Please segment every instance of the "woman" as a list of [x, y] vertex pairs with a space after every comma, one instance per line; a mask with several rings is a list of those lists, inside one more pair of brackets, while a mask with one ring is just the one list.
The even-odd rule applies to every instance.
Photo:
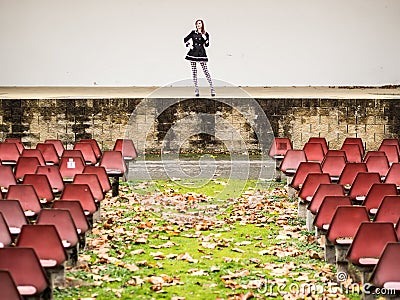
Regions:
[[[204, 24], [203, 20], [198, 20], [195, 22], [196, 30], [191, 31], [184, 39], [184, 42], [190, 49], [185, 58], [185, 59], [190, 61], [195, 89], [195, 94], [197, 98], [199, 95], [197, 76], [197, 62], [199, 62], [208, 81], [210, 85], [211, 92], [211, 96], [215, 96], [215, 91], [213, 86], [211, 77], [207, 67], [208, 58], [204, 47], [209, 47], [209, 34], [205, 31]], [[188, 42], [192, 38], [192, 43]]]

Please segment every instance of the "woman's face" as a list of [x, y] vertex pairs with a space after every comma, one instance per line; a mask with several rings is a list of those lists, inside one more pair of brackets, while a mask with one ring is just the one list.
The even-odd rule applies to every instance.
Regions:
[[196, 24], [196, 28], [199, 30], [201, 30], [203, 26], [202, 27], [202, 22], [201, 21], [197, 21]]

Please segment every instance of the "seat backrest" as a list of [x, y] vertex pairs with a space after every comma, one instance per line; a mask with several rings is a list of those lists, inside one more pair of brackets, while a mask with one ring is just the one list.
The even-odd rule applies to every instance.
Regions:
[[46, 224], [47, 225], [40, 224], [35, 225], [25, 225], [22, 227], [20, 235], [18, 237], [16, 244], [17, 247], [30, 247], [34, 249], [43, 267], [52, 267], [61, 266], [67, 259], [67, 255], [64, 248], [61, 238], [55, 226]]
[[22, 207], [19, 201], [17, 200], [8, 200], [6, 201], [0, 201], [0, 211], [3, 215], [4, 218], [8, 226], [9, 230], [11, 234], [19, 234], [20, 230], [21, 229], [23, 225], [28, 224], [27, 220]]
[[361, 155], [364, 156], [364, 145], [362, 139], [358, 137], [346, 137], [342, 145], [350, 144], [354, 144], [358, 145], [359, 148], [361, 152]]
[[19, 152], [19, 153], [23, 153], [22, 152], [24, 149], [25, 148], [22, 142], [21, 138], [5, 138], [4, 143], [13, 144], [15, 144], [16, 145]]
[[106, 171], [104, 167], [98, 166], [92, 166], [88, 165], [84, 167], [83, 174], [96, 174], [99, 180], [102, 187], [103, 192], [105, 193], [111, 190], [111, 186], [109, 178]]
[[309, 173], [322, 173], [321, 166], [318, 162], [301, 162], [298, 167], [296, 171], [290, 184], [290, 186], [296, 189], [299, 189], [304, 182], [304, 181]]
[[41, 165], [37, 157], [26, 157], [20, 156], [22, 157], [19, 157], [14, 170], [14, 174], [17, 181], [22, 181], [25, 174], [35, 174], [36, 172], [37, 167]]
[[9, 271], [21, 295], [40, 295], [47, 289], [48, 285], [47, 279], [38, 257], [33, 248], [15, 247], [9, 247], [5, 248], [0, 248], [0, 269]]
[[36, 174], [41, 174], [46, 175], [48, 179], [53, 192], [56, 193], [62, 192], [64, 188], [64, 183], [58, 166], [52, 165], [54, 166], [39, 166], [36, 171]]
[[395, 184], [377, 183], [376, 183], [372, 185], [367, 194], [365, 200], [363, 204], [367, 209], [370, 214], [375, 214], [382, 201], [385, 196], [392, 195], [397, 195], [397, 189]]
[[8, 143], [2, 142], [4, 143], [0, 143], [0, 161], [1, 159], [3, 165], [6, 164], [10, 164], [14, 165], [17, 161], [20, 156], [20, 152], [18, 149], [17, 145], [14, 143]]
[[63, 153], [64, 149], [64, 146], [61, 140], [55, 139], [47, 139], [43, 142], [46, 143], [53, 144], [57, 152], [58, 157], [61, 157]]
[[98, 159], [96, 155], [95, 154], [93, 147], [91, 143], [79, 142], [74, 144], [74, 150], [78, 150], [81, 151], [83, 158], [86, 164], [96, 164]]
[[327, 153], [326, 152], [325, 157], [332, 156], [341, 156], [345, 157], [347, 163], [347, 161], [346, 152], [342, 150], [333, 149], [329, 149]]
[[367, 159], [366, 163], [368, 172], [375, 172], [379, 173], [380, 176], [384, 178], [386, 175], [389, 169], [389, 162], [386, 156], [371, 156]]
[[55, 198], [54, 197], [50, 183], [47, 176], [44, 174], [26, 174], [23, 180], [23, 184], [29, 184], [33, 186], [39, 198], [42, 203], [46, 203], [51, 201]]
[[372, 172], [362, 172], [358, 173], [353, 183], [349, 192], [350, 199], [361, 202], [364, 201], [365, 197], [368, 193], [369, 190], [374, 183], [381, 183], [381, 178], [379, 174], [380, 173]]
[[0, 187], [2, 192], [6, 192], [8, 189], [9, 185], [14, 185], [16, 184], [16, 180], [12, 169], [11, 166], [4, 165], [0, 165]]
[[37, 220], [37, 224], [46, 224], [55, 226], [60, 237], [63, 242], [68, 242], [67, 248], [74, 247], [78, 242], [78, 238], [77, 229], [74, 222], [69, 210], [61, 209], [45, 209], [47, 210], [42, 210], [38, 216]]
[[81, 204], [78, 200], [74, 201], [73, 200], [67, 201], [55, 200], [52, 205], [52, 208], [57, 209], [62, 209], [67, 210], [69, 211], [77, 229], [78, 230], [82, 233], [84, 233], [90, 229], [90, 226], [86, 217], [84, 211]]
[[334, 244], [351, 244], [352, 241], [359, 226], [362, 222], [369, 222], [369, 218], [368, 213], [366, 207], [362, 206], [338, 206], [333, 216], [326, 236], [329, 241]]
[[325, 155], [327, 153], [329, 149], [328, 150], [328, 146], [325, 138], [323, 137], [310, 137], [308, 141], [310, 143], [320, 143], [323, 149]]
[[115, 142], [113, 150], [115, 151], [119, 151], [121, 152], [123, 157], [125, 160], [129, 160], [136, 159], [137, 157], [137, 153], [136, 148], [132, 140], [130, 139], [117, 139]]
[[354, 181], [358, 173], [363, 172], [367, 172], [367, 168], [365, 163], [351, 163], [347, 162], [340, 176], [338, 183], [343, 185], [346, 187], [350, 188], [350, 187]]
[[395, 163], [399, 163], [399, 149], [397, 145], [381, 145], [378, 150], [384, 152], [390, 164]]
[[53, 143], [39, 143], [36, 145], [36, 149], [40, 151], [42, 153], [45, 163], [45, 164], [50, 165], [54, 165], [52, 164], [58, 165], [59, 163], [59, 157], [56, 149]]
[[393, 183], [397, 185], [398, 186], [400, 186], [400, 163], [393, 163], [390, 167], [384, 181], [386, 183]]
[[102, 153], [98, 143], [96, 139], [81, 139], [80, 142], [85, 143], [89, 143], [91, 144], [97, 158], [98, 160], [101, 157]]
[[373, 272], [370, 278], [370, 281], [374, 286], [389, 289], [395, 288], [397, 291], [400, 284], [400, 271], [399, 273], [400, 265], [400, 243], [387, 243]]
[[334, 214], [338, 206], [351, 206], [351, 201], [349, 197], [347, 196], [326, 196], [320, 206], [316, 214], [316, 216], [314, 220], [314, 224], [317, 228], [327, 230], [332, 220]]
[[7, 246], [8, 246], [12, 243], [12, 239], [11, 234], [9, 230], [8, 224], [7, 224], [5, 219], [3, 215], [0, 210], [0, 248]]
[[22, 298], [18, 290], [14, 280], [9, 272], [5, 270], [0, 270], [0, 299], [9, 300], [22, 300]]
[[301, 162], [306, 162], [307, 160], [305, 153], [303, 150], [287, 150], [287, 151], [281, 163], [280, 168], [281, 171], [288, 175], [294, 175], [298, 167]]
[[79, 200], [83, 208], [86, 212], [84, 213], [93, 214], [97, 209], [96, 204], [92, 193], [88, 185], [86, 184], [71, 184], [73, 183], [66, 185], [62, 194], [61, 195], [60, 200]]
[[275, 137], [271, 145], [269, 152], [269, 156], [273, 158], [283, 158], [288, 150], [292, 150], [293, 149], [292, 144], [289, 138]]
[[45, 165], [45, 161], [43, 155], [40, 150], [36, 149], [24, 149], [21, 154], [21, 157], [36, 157], [41, 165]]
[[360, 225], [355, 235], [347, 254], [347, 258], [352, 264], [360, 266], [375, 266], [387, 243], [390, 242], [397, 242], [397, 238], [393, 223], [385, 222], [362, 222]]
[[320, 143], [316, 143], [308, 142], [303, 146], [303, 151], [304, 151], [307, 158], [307, 161], [315, 161], [320, 163], [323, 161], [325, 154], [322, 146]]
[[384, 138], [381, 142], [380, 146], [385, 145], [395, 145], [398, 149], [399, 153], [400, 151], [400, 146], [399, 139], [397, 138]]
[[77, 157], [63, 156], [60, 161], [59, 170], [61, 175], [63, 179], [63, 181], [72, 181], [75, 174], [79, 174], [82, 173], [85, 166], [85, 164], [81, 157]]
[[83, 174], [77, 174], [74, 176], [73, 183], [78, 184], [87, 184], [89, 187], [95, 199], [95, 200], [99, 201], [104, 199], [104, 195], [103, 192], [102, 187], [96, 174], [85, 174], [81, 173]]
[[367, 151], [363, 159], [363, 162], [366, 162], [369, 157], [374, 156], [385, 156], [386, 154], [382, 151]]
[[329, 174], [332, 179], [338, 180], [343, 171], [344, 168], [346, 164], [346, 158], [343, 156], [326, 156], [323, 161], [322, 164], [322, 172], [325, 173]]
[[122, 156], [122, 153], [119, 151], [104, 151], [100, 161], [99, 165], [104, 167], [105, 168], [108, 175], [118, 175], [122, 176], [126, 171], [126, 166]]
[[18, 200], [22, 207], [26, 216], [33, 216], [38, 214], [41, 209], [41, 205], [39, 199], [33, 186], [25, 184], [20, 184], [16, 185], [10, 185], [6, 197], [6, 199]]
[[374, 219], [375, 222], [390, 222], [396, 225], [400, 217], [400, 195], [390, 195], [388, 196], [383, 196], [383, 198], [376, 212]]
[[346, 157], [348, 162], [353, 162], [357, 163], [362, 162], [363, 153], [360, 148], [358, 144], [343, 144], [340, 150], [342, 150], [346, 152]]
[[318, 213], [319, 208], [324, 200], [325, 196], [345, 196], [344, 189], [345, 188], [341, 185], [337, 184], [320, 184], [317, 189], [313, 196], [311, 201], [308, 206], [308, 209], [314, 214]]
[[314, 195], [320, 184], [330, 184], [331, 180], [329, 174], [323, 173], [309, 173], [306, 178], [299, 192], [299, 198], [303, 200], [304, 201], [311, 201], [311, 200]]

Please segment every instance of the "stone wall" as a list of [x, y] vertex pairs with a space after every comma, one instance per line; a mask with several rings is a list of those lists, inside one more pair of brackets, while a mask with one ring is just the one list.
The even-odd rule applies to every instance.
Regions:
[[[332, 99], [256, 99], [255, 105], [248, 99], [145, 99], [72, 99], [8, 100], [3, 98], [0, 102], [0, 138], [11, 137], [21, 137], [26, 147], [35, 147], [36, 143], [49, 139], [61, 139], [68, 148], [72, 148], [73, 143], [83, 138], [96, 138], [103, 149], [111, 149], [116, 138], [131, 137], [141, 152], [158, 152], [163, 145], [164, 150], [180, 148], [185, 151], [198, 152], [224, 151], [229, 150], [240, 152], [259, 149], [258, 141], [263, 134], [288, 137], [292, 139], [295, 148], [301, 148], [310, 136], [326, 137], [331, 149], [338, 149], [346, 137], [362, 137], [367, 150], [375, 150], [384, 137], [397, 137], [400, 130], [400, 104], [399, 100], [352, 99], [348, 100]], [[268, 121], [260, 117], [264, 111]]]

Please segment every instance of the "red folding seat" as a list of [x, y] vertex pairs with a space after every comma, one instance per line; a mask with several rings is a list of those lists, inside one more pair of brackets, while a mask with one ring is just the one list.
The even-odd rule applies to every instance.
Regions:
[[393, 195], [397, 195], [397, 189], [395, 184], [378, 183], [374, 183], [370, 188], [367, 194], [363, 203], [363, 206], [366, 206], [367, 209], [370, 214], [375, 214], [377, 211], [382, 201], [385, 196]]
[[40, 151], [42, 154], [46, 165], [58, 165], [59, 163], [59, 156], [54, 145], [55, 144], [47, 143], [39, 143], [36, 145], [36, 149]]
[[29, 184], [33, 186], [38, 196], [40, 201], [42, 204], [50, 202], [54, 200], [54, 197], [50, 183], [47, 176], [43, 174], [26, 174], [23, 180], [23, 184]]
[[13, 235], [18, 235], [23, 225], [28, 224], [28, 222], [25, 215], [22, 207], [19, 201], [17, 200], [8, 200], [6, 201], [0, 201], [0, 212], [2, 213], [5, 220], [8, 226], [9, 230], [9, 232]]
[[[1, 211], [0, 212], [0, 248], [2, 248], [11, 245], [12, 241], [12, 237], [7, 223]], [[1, 294], [1, 290], [0, 292]]]
[[364, 147], [362, 139], [357, 137], [347, 137], [344, 141], [342, 145], [350, 144], [354, 144], [358, 145], [361, 152], [361, 156], [364, 156]]
[[365, 163], [346, 163], [341, 175], [340, 175], [338, 183], [343, 185], [346, 189], [350, 189], [358, 173], [363, 172], [367, 172], [367, 168]]
[[326, 156], [323, 161], [321, 166], [323, 174], [324, 173], [326, 173], [330, 175], [332, 181], [338, 181], [341, 175], [346, 164], [346, 158], [343, 156]]
[[285, 155], [280, 165], [279, 169], [288, 176], [293, 176], [301, 162], [306, 162], [307, 160], [305, 153], [303, 150], [288, 150]]
[[306, 178], [299, 192], [299, 199], [302, 201], [306, 202], [310, 202], [312, 199], [314, 195], [320, 184], [330, 184], [331, 180], [329, 174], [321, 173], [309, 173]]
[[393, 223], [387, 222], [362, 222], [358, 228], [347, 254], [347, 259], [354, 265], [358, 267], [362, 267], [364, 271], [368, 270], [370, 272], [377, 263], [381, 254], [383, 251], [387, 243], [392, 242], [397, 242], [397, 238]]
[[347, 196], [326, 196], [320, 206], [316, 214], [314, 221], [314, 225], [319, 229], [324, 231], [328, 229], [331, 223], [332, 219], [337, 207], [342, 206], [351, 206], [351, 199]]
[[54, 166], [39, 166], [36, 171], [36, 174], [39, 174], [46, 175], [48, 179], [53, 192], [54, 193], [59, 193], [63, 191], [64, 187], [64, 183], [58, 166], [52, 165]]
[[400, 291], [400, 243], [388, 243], [383, 251], [377, 264], [373, 271], [369, 281], [373, 286], [381, 288], [385, 288], [387, 290], [395, 290], [396, 292]]
[[60, 162], [59, 169], [61, 175], [63, 179], [63, 181], [72, 181], [75, 175], [75, 174], [79, 174], [83, 172], [85, 165], [84, 161], [79, 157], [69, 157], [63, 156], [65, 157], [62, 157]]
[[101, 150], [96, 139], [81, 139], [80, 142], [85, 143], [89, 143], [91, 144], [96, 156], [97, 160], [99, 160], [102, 154]]
[[296, 171], [290, 184], [290, 186], [297, 190], [299, 190], [304, 182], [304, 181], [309, 173], [322, 173], [321, 166], [319, 163], [315, 162], [301, 162], [298, 167]]
[[289, 138], [283, 138], [275, 137], [271, 145], [269, 152], [269, 156], [275, 159], [277, 159], [282, 160], [286, 154], [287, 151], [293, 149], [292, 144]]
[[98, 166], [92, 166], [88, 165], [84, 167], [83, 174], [93, 174], [97, 175], [98, 178], [102, 187], [103, 193], [106, 193], [111, 190], [111, 186], [109, 178], [106, 171], [104, 167]]
[[120, 151], [122, 154], [124, 160], [129, 161], [133, 160], [137, 158], [137, 153], [136, 148], [132, 140], [130, 139], [117, 139], [115, 142], [113, 150], [116, 151]]
[[310, 143], [320, 143], [323, 149], [325, 155], [327, 153], [329, 149], [328, 150], [328, 146], [325, 138], [323, 137], [310, 137], [308, 141]]
[[31, 297], [35, 296], [40, 298], [40, 296], [44, 299], [49, 299], [51, 293], [49, 289], [49, 285], [44, 271], [41, 265], [38, 257], [33, 248], [13, 247], [9, 247], [5, 248], [0, 248], [0, 270], [5, 270], [9, 272], [13, 278], [19, 292], [22, 296]]
[[397, 187], [400, 188], [400, 163], [393, 163], [390, 167], [384, 181], [386, 183], [391, 183], [396, 184]]
[[83, 174], [76, 174], [72, 183], [77, 184], [87, 184], [89, 187], [96, 201], [100, 201], [104, 199], [104, 196], [101, 184], [96, 174], [85, 174], [81, 173]]
[[399, 139], [395, 138], [384, 138], [381, 142], [380, 146], [385, 145], [395, 145], [397, 148], [400, 154], [400, 148]]
[[21, 157], [36, 157], [39, 161], [40, 165], [45, 165], [45, 161], [43, 155], [40, 150], [36, 149], [24, 149], [21, 154]]
[[23, 208], [24, 214], [28, 217], [32, 217], [38, 214], [41, 209], [41, 205], [39, 199], [33, 186], [31, 185], [19, 184], [17, 185], [10, 185], [8, 192], [6, 196], [6, 199], [14, 200], [18, 200]]
[[62, 194], [61, 195], [60, 200], [71, 200], [75, 201], [76, 200], [80, 201], [81, 204], [85, 212], [85, 215], [93, 215], [93, 214], [97, 209], [95, 201], [90, 189], [88, 185], [86, 184], [69, 184], [67, 185], [66, 185]]
[[314, 194], [311, 201], [308, 206], [308, 210], [315, 215], [318, 211], [320, 207], [326, 196], [345, 196], [343, 186], [338, 184], [320, 184]]
[[325, 154], [322, 145], [319, 143], [313, 143], [307, 142], [303, 147], [303, 151], [304, 151], [307, 158], [307, 161], [312, 161], [320, 163], [323, 161]]
[[37, 167], [41, 165], [39, 161], [36, 157], [21, 157], [23, 156], [19, 157], [14, 170], [14, 174], [17, 181], [22, 181], [25, 174], [35, 174]]
[[15, 165], [17, 161], [20, 156], [20, 153], [15, 143], [6, 143], [2, 142], [4, 143], [0, 143], [0, 159], [2, 164], [5, 165]]
[[18, 290], [14, 280], [9, 272], [5, 270], [0, 270], [0, 299], [7, 300], [22, 300], [22, 298]]
[[386, 156], [372, 156], [367, 159], [366, 163], [368, 172], [376, 172], [380, 175], [382, 180], [384, 180], [389, 169], [389, 164], [388, 160]]
[[86, 162], [85, 161], [84, 157], [81, 151], [79, 150], [67, 150], [67, 149], [63, 151], [62, 159], [64, 157], [78, 157], [82, 159], [82, 161]]
[[33, 248], [37, 255], [43, 268], [53, 268], [62, 266], [67, 259], [67, 255], [63, 245], [62, 241], [58, 232], [55, 225], [48, 225], [38, 224], [36, 225], [24, 225], [21, 230], [21, 232], [18, 237], [16, 244], [17, 247]]
[[388, 159], [390, 165], [394, 163], [399, 163], [399, 150], [397, 146], [395, 145], [382, 145], [379, 147], [379, 151], [381, 151], [385, 153], [385, 154]]
[[81, 234], [85, 234], [90, 228], [90, 226], [84, 212], [84, 210], [79, 200], [73, 201], [74, 200], [66, 201], [57, 200], [52, 203], [52, 208], [57, 209], [62, 209], [67, 210], [69, 211], [77, 229], [77, 233], [81, 235]]
[[340, 150], [341, 150], [345, 151], [347, 160], [349, 162], [355, 163], [359, 163], [363, 161], [362, 160], [363, 155], [361, 149], [360, 149], [358, 144], [343, 144]]
[[325, 155], [325, 157], [332, 156], [341, 156], [345, 157], [345, 158], [347, 162], [346, 152], [342, 150], [338, 150], [330, 149], [330, 151], [329, 149]]
[[74, 150], [78, 150], [81, 151], [85, 164], [91, 165], [95, 165], [96, 164], [98, 159], [97, 158], [93, 149], [93, 145], [89, 143], [79, 142], [75, 144], [74, 145]]
[[332, 218], [329, 228], [328, 227], [326, 238], [333, 244], [343, 245], [347, 245], [351, 244], [360, 224], [363, 222], [369, 222], [369, 218], [368, 213], [366, 207], [362, 206], [338, 206]]
[[46, 143], [53, 144], [57, 152], [57, 154], [60, 158], [62, 155], [64, 150], [64, 146], [61, 141], [62, 140], [54, 139], [47, 139], [43, 142]]
[[382, 151], [370, 151], [366, 152], [366, 153], [363, 159], [363, 162], [366, 162], [369, 157], [372, 156], [385, 156], [385, 153]]
[[388, 196], [384, 196], [375, 215], [374, 220], [376, 222], [390, 222], [396, 225], [400, 217], [400, 195], [390, 195]]
[[123, 176], [126, 171], [126, 166], [122, 156], [122, 153], [118, 151], [104, 151], [100, 161], [99, 165], [105, 168], [108, 175], [109, 176]]
[[367, 195], [369, 190], [373, 184], [377, 183], [381, 183], [381, 178], [379, 173], [373, 172], [375, 173], [367, 172], [362, 172], [358, 173], [353, 183], [349, 192], [349, 195], [352, 200], [357, 202], [359, 203], [365, 200], [366, 195]]
[[7, 138], [3, 141], [6, 143], [15, 144], [20, 152], [21, 154], [24, 149], [25, 148], [20, 138]]
[[0, 165], [0, 184], [1, 192], [5, 193], [8, 191], [8, 187], [11, 185], [13, 185], [17, 184], [13, 171], [11, 167], [6, 165], [4, 166]]

